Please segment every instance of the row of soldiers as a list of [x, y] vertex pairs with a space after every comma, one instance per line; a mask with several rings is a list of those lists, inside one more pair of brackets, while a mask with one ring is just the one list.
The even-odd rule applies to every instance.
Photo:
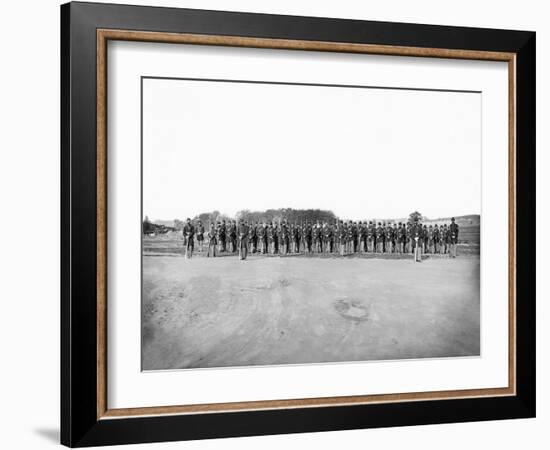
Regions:
[[215, 257], [217, 253], [229, 252], [234, 253], [238, 251], [241, 259], [245, 259], [248, 253], [275, 254], [325, 253], [342, 255], [358, 253], [401, 254], [415, 254], [415, 261], [423, 254], [448, 254], [455, 258], [459, 228], [453, 217], [450, 224], [422, 225], [420, 221], [392, 223], [365, 221], [345, 221], [337, 220], [331, 224], [326, 221], [307, 222], [302, 224], [290, 223], [285, 220], [279, 222], [250, 223], [246, 220], [211, 223], [207, 232], [200, 220], [195, 227], [188, 218], [183, 231], [186, 244], [186, 256], [190, 257], [193, 251], [195, 238], [201, 252], [207, 236], [207, 256]]

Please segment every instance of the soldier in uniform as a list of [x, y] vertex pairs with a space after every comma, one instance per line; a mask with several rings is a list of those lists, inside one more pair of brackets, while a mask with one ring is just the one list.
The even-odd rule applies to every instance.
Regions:
[[422, 252], [424, 255], [427, 251], [428, 247], [428, 229], [426, 225], [424, 224], [422, 228], [422, 234], [421, 238], [422, 242]]
[[384, 244], [384, 232], [382, 226], [382, 225], [379, 221], [376, 230], [376, 253], [381, 253], [383, 252]]
[[226, 250], [226, 246], [227, 230], [225, 220], [222, 220], [219, 231], [220, 251], [221, 252], [225, 252]]
[[389, 221], [385, 229], [386, 243], [386, 253], [391, 254], [393, 250], [393, 229], [390, 222]]
[[412, 227], [412, 232], [414, 251], [414, 262], [421, 262], [422, 249], [422, 245], [421, 241], [422, 237], [422, 226], [418, 220], [419, 219], [415, 219], [415, 223]]
[[376, 238], [375, 227], [372, 221], [369, 221], [369, 223], [367, 229], [367, 252], [370, 252], [374, 253], [375, 251], [375, 246]]
[[256, 253], [257, 251], [257, 241], [258, 243], [257, 235], [258, 223], [254, 224], [251, 222], [249, 226], [249, 233], [248, 237], [250, 248], [250, 252], [252, 253]]
[[241, 218], [237, 231], [238, 232], [239, 246], [239, 260], [245, 260], [247, 256], [248, 250], [248, 245], [249, 227], [248, 222], [244, 222]]
[[343, 256], [346, 254], [347, 236], [347, 228], [345, 222], [341, 221], [340, 220], [339, 230], [338, 228], [339, 237], [338, 235], [339, 240], [340, 252], [341, 256]]
[[208, 244], [207, 257], [216, 257], [217, 237], [217, 231], [215, 226], [213, 222], [211, 222], [210, 225], [208, 234], [209, 240]]
[[287, 225], [286, 220], [282, 222], [281, 227], [281, 237], [282, 253], [286, 255], [289, 253], [289, 243], [290, 243], [288, 226]]
[[396, 223], [394, 221], [392, 231], [392, 236], [393, 252], [396, 253], [400, 253], [399, 248], [400, 247], [399, 242], [399, 230]]
[[446, 254], [447, 252], [447, 236], [448, 232], [446, 223], [444, 224], [440, 230], [441, 237], [440, 238], [441, 246], [440, 253], [442, 254]]
[[427, 243], [426, 252], [432, 254], [434, 253], [434, 229], [432, 224], [430, 224], [428, 228], [427, 235]]
[[350, 251], [353, 253], [357, 253], [358, 246], [359, 240], [359, 236], [357, 224], [356, 222], [350, 222], [351, 233], [350, 237], [351, 245]]
[[455, 223], [455, 219], [453, 216], [451, 219], [451, 223], [449, 227], [449, 231], [450, 251], [450, 255], [452, 258], [456, 258], [457, 252], [456, 254], [458, 240], [459, 228], [458, 224]]
[[199, 248], [199, 252], [201, 252], [202, 254], [203, 248], [204, 234], [205, 230], [203, 225], [201, 221], [199, 219], [196, 231], [196, 236]]
[[186, 246], [185, 257], [187, 259], [191, 258], [193, 253], [194, 247], [194, 243], [195, 227], [191, 222], [190, 218], [186, 218], [186, 223], [183, 228], [184, 242]]
[[237, 225], [235, 221], [232, 221], [229, 226], [228, 235], [229, 233], [230, 251], [231, 253], [235, 253], [237, 250]]
[[274, 241], [273, 237], [274, 231], [272, 222], [270, 222], [267, 228], [266, 233], [267, 238], [269, 247], [268, 248], [268, 252], [274, 254]]
[[258, 250], [261, 254], [265, 254], [265, 252], [266, 245], [264, 238], [266, 237], [266, 233], [265, 222], [262, 224], [258, 225], [256, 235], [257, 233], [257, 239], [259, 246], [259, 250]]
[[434, 254], [440, 253], [439, 252], [439, 241], [441, 236], [439, 233], [439, 227], [436, 222], [434, 229]]
[[308, 254], [312, 252], [312, 250], [313, 232], [312, 227], [309, 220], [305, 226], [304, 234], [305, 242]]
[[399, 223], [399, 249], [401, 254], [406, 253], [407, 230], [405, 223]]
[[273, 231], [272, 235], [273, 241], [273, 254], [279, 254], [280, 234], [280, 230], [277, 224], [275, 223], [273, 227]]

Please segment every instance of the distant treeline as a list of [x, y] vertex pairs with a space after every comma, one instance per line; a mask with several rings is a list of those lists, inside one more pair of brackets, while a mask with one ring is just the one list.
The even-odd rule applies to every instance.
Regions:
[[170, 231], [175, 231], [178, 229], [175, 227], [171, 227], [163, 224], [159, 224], [151, 222], [147, 216], [146, 216], [143, 222], [143, 234], [153, 234], [157, 235], [160, 234], [164, 234]]

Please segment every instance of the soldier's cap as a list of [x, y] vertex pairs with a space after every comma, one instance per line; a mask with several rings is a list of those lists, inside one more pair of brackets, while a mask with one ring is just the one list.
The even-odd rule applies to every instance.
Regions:
[[454, 216], [453, 218], [452, 216], [451, 221], [453, 221], [454, 223], [455, 219]]
[[185, 220], [187, 221], [190, 221], [191, 219], [189, 217]]

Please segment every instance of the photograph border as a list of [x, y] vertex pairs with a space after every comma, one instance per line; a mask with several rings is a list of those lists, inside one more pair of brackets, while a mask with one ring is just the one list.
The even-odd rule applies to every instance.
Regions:
[[[73, 446], [328, 430], [533, 416], [535, 411], [534, 384], [534, 249], [527, 245], [525, 232], [534, 229], [534, 76], [535, 33], [526, 32], [374, 22], [102, 4], [73, 3], [62, 6], [62, 129], [62, 321], [62, 443]], [[504, 388], [297, 399], [118, 409], [107, 409], [107, 251], [107, 43], [115, 40], [352, 53], [504, 61], [508, 63], [509, 81], [509, 268], [509, 385]], [[154, 429], [146, 434], [139, 425], [145, 421]], [[77, 295], [75, 289], [87, 286], [86, 295]], [[83, 246], [94, 253], [77, 253]], [[75, 82], [85, 90], [76, 93]], [[93, 348], [87, 331], [94, 337]]]

